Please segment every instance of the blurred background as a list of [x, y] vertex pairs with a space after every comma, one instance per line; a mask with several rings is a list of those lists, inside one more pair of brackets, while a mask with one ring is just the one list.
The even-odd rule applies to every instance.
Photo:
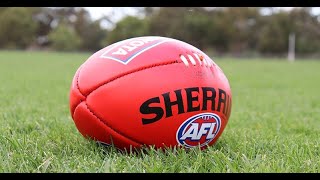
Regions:
[[94, 52], [108, 45], [117, 41], [137, 36], [152, 35], [164, 36], [178, 39], [192, 44], [212, 56], [253, 57], [288, 57], [320, 58], [320, 7], [292, 7], [265, 7], [239, 7], [229, 8], [217, 7], [124, 7], [88, 8], [84, 7], [64, 8], [30, 7], [26, 8], [20, 7], [1, 7], [0, 12], [0, 48], [9, 50], [46, 51], [67, 51]]

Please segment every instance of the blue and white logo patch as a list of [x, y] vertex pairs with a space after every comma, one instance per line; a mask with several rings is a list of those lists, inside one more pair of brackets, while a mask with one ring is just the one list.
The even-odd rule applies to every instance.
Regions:
[[221, 126], [221, 121], [220, 117], [216, 114], [212, 113], [202, 113], [191, 117], [181, 124], [176, 134], [176, 138], [179, 144], [187, 148], [197, 147], [198, 146], [202, 147], [208, 144], [215, 138], [219, 131]]
[[136, 57], [144, 52], [161, 44], [165, 42], [170, 41], [170, 40], [171, 39], [154, 36], [146, 36], [148, 37], [143, 37], [133, 38], [121, 41], [114, 44], [110, 46], [110, 48], [99, 57], [102, 58], [113, 60], [121, 63], [126, 65], [127, 64]]

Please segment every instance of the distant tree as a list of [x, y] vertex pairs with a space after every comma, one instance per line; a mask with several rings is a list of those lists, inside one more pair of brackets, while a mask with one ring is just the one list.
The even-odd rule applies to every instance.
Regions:
[[33, 18], [34, 8], [30, 8], [12, 7], [13, 8], [9, 8], [1, 9], [0, 16], [0, 25], [1, 23], [0, 32], [0, 47], [5, 48], [14, 48], [23, 49], [34, 42], [36, 37], [37, 24], [34, 20]]
[[80, 44], [81, 44], [81, 40], [80, 38], [75, 32], [73, 28], [65, 24], [61, 23], [60, 25], [49, 34], [49, 39], [51, 43], [51, 47], [56, 50], [63, 51], [68, 51], [77, 50]]
[[184, 19], [190, 11], [189, 12], [187, 7], [161, 7], [155, 14], [154, 12], [151, 18], [150, 16], [150, 33], [156, 35], [169, 37], [178, 39], [183, 40], [185, 39], [185, 34], [187, 31], [187, 29], [185, 29], [185, 23]]
[[81, 49], [83, 50], [96, 51], [104, 47], [103, 41], [106, 39], [108, 32], [107, 30], [101, 28], [101, 22], [100, 20], [96, 20], [96, 21], [89, 23], [85, 29], [84, 28], [85, 32], [82, 37], [82, 42]]
[[145, 17], [149, 17], [153, 15], [155, 13], [156, 9], [155, 7], [145, 7], [141, 10], [142, 12], [145, 16]]
[[257, 48], [260, 52], [264, 53], [273, 54], [282, 54], [287, 52], [288, 48], [288, 37], [290, 33], [293, 28], [293, 21], [292, 21], [288, 18], [289, 16], [288, 12], [278, 12], [280, 13], [275, 13], [269, 16], [264, 18], [264, 22], [259, 28], [257, 32], [258, 32], [258, 39]]
[[[207, 50], [222, 55], [226, 53], [236, 55], [243, 53], [258, 53], [274, 55], [287, 55], [289, 34], [296, 33], [296, 55], [307, 55], [320, 52], [320, 15], [311, 13], [313, 9], [308, 7], [294, 9], [290, 11], [283, 11], [279, 8], [267, 7], [198, 7], [136, 7], [130, 10], [135, 10], [135, 16], [126, 16], [117, 22], [117, 15], [127, 15], [129, 8], [120, 7], [112, 8], [112, 13], [97, 20], [92, 20], [89, 12], [81, 7], [60, 7], [56, 8], [38, 7], [0, 7], [0, 48], [12, 48], [25, 49], [29, 47], [37, 48], [49, 46], [57, 50], [70, 51], [68, 50], [96, 51], [112, 43], [129, 38], [146, 35], [171, 37], [187, 42], [203, 50]], [[101, 23], [108, 23], [112, 29], [105, 29], [101, 28]]]
[[75, 14], [75, 22], [73, 23], [75, 30], [81, 39], [81, 44], [79, 48], [82, 50], [96, 51], [102, 48], [102, 41], [106, 38], [107, 32], [107, 31], [101, 28], [101, 20], [92, 21], [89, 12], [82, 8], [77, 10]]
[[254, 23], [254, 19], [258, 12], [253, 9], [219, 8], [205, 8], [197, 7], [193, 8], [187, 7], [172, 7], [168, 8], [166, 7], [154, 12], [150, 18], [150, 30], [151, 34], [166, 36], [186, 41], [201, 49], [212, 48], [223, 52], [228, 51], [233, 40], [233, 44], [239, 43], [238, 44], [247, 46], [247, 37], [250, 32], [249, 30]]
[[227, 22], [225, 17], [229, 15], [224, 11], [226, 11], [224, 7], [220, 9], [216, 9], [212, 10], [208, 16], [209, 20], [211, 21], [207, 24], [207, 28], [208, 34], [206, 37], [207, 41], [206, 46], [214, 48], [216, 52], [224, 53], [228, 51], [230, 45], [232, 33], [234, 33], [234, 31], [230, 23], [228, 23], [229, 19]]
[[320, 22], [317, 17], [318, 16], [313, 16], [311, 13], [311, 8], [297, 8], [299, 9], [295, 9], [290, 12], [289, 17], [293, 22], [293, 28], [291, 30], [292, 33], [295, 33], [296, 37], [296, 52], [300, 54], [306, 54], [319, 53], [320, 45], [320, 41], [317, 39], [320, 39]]
[[186, 30], [185, 35], [185, 37], [181, 37], [181, 39], [198, 48], [201, 49], [202, 49], [209, 45], [208, 44], [207, 38], [210, 34], [209, 29], [208, 31], [207, 27], [210, 22], [210, 19], [205, 16], [204, 14], [199, 13], [195, 13], [186, 16], [184, 25]]
[[75, 15], [78, 11], [84, 9], [80, 7], [60, 7], [58, 8], [54, 8], [52, 13], [54, 17], [57, 21], [59, 23], [63, 23], [68, 25], [72, 25], [76, 20], [76, 15]]
[[169, 37], [185, 41], [201, 49], [207, 46], [209, 42], [208, 39], [212, 32], [211, 32], [209, 27], [211, 20], [206, 9], [199, 7], [162, 7], [159, 9], [146, 9], [146, 14], [150, 14], [150, 16], [147, 16], [150, 25], [150, 34], [162, 36]]
[[104, 46], [115, 42], [121, 40], [125, 39], [139, 36], [143, 36], [150, 35], [149, 32], [149, 30], [148, 21], [143, 20], [136, 17], [131, 16], [127, 16], [116, 24], [116, 27], [108, 33], [108, 35], [106, 39], [103, 43], [105, 44]]
[[320, 38], [320, 22], [316, 19], [318, 18], [311, 15], [311, 8], [296, 8], [291, 11], [287, 12], [286, 11], [274, 12], [270, 16], [260, 17], [261, 21], [257, 29], [258, 38], [257, 41], [257, 47], [259, 51], [263, 53], [276, 54], [282, 54], [287, 53], [288, 49], [288, 38], [290, 33], [295, 33], [296, 37], [296, 54], [310, 54], [319, 52], [320, 46], [320, 42], [316, 40]]
[[37, 41], [37, 45], [43, 47], [48, 45], [48, 35], [52, 30], [58, 23], [58, 18], [57, 20], [55, 9], [49, 8], [41, 7], [34, 17], [34, 22], [35, 20], [38, 24], [38, 27], [36, 33]]
[[228, 47], [229, 51], [236, 54], [239, 54], [246, 51], [251, 51], [249, 50], [255, 48], [254, 42], [256, 41], [255, 32], [256, 34], [258, 28], [257, 23], [257, 21], [259, 17], [259, 9], [254, 7], [238, 7], [236, 8], [227, 8], [225, 14], [228, 17], [226, 21], [224, 21], [225, 23], [230, 25], [230, 35], [228, 38], [230, 39], [230, 43]]

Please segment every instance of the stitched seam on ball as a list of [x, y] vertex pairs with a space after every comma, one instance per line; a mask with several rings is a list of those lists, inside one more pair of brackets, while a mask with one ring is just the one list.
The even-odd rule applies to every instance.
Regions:
[[[80, 91], [78, 79], [79, 79], [81, 68], [82, 70], [82, 66], [81, 65], [78, 71], [78, 73], [76, 77], [76, 87], [80, 94], [84, 99], [85, 102], [86, 96], [84, 96], [84, 94]], [[82, 99], [79, 99], [80, 101], [75, 107], [73, 111], [72, 118], [74, 117], [76, 108], [82, 103], [80, 102], [84, 102], [83, 101]]]
[[85, 103], [86, 107], [90, 113], [94, 116], [105, 125], [113, 131], [118, 134], [127, 139], [129, 139], [129, 140], [134, 142], [140, 145], [142, 145], [145, 143], [142, 143], [136, 140], [133, 140], [133, 139], [129, 137], [124, 135], [125, 134], [120, 133], [114, 129], [104, 121], [95, 114], [89, 107], [86, 101]]
[[88, 97], [91, 93], [95, 91], [101, 87], [111, 82], [121, 78], [128, 75], [141, 71], [149, 69], [156, 67], [168, 65], [179, 63], [183, 63], [176, 60], [175, 60], [173, 61], [162, 63], [155, 64], [148, 66], [143, 67], [136, 69], [133, 70], [125, 73], [123, 73], [111, 79], [97, 87], [88, 93], [85, 97]]
[[[81, 91], [79, 87], [79, 80], [80, 74], [82, 67], [82, 65], [79, 69], [78, 76], [77, 74], [76, 81], [76, 86], [79, 92], [84, 98], [85, 100], [86, 98], [86, 97]], [[83, 101], [80, 99], [80, 103], [79, 104]]]

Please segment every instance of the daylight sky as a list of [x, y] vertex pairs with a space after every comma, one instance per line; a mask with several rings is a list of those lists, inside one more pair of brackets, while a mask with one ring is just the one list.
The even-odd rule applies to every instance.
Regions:
[[[92, 18], [95, 20], [103, 16], [104, 15], [111, 15], [113, 14], [115, 19], [121, 19], [123, 16], [128, 15], [134, 15], [136, 14], [136, 10], [132, 7], [117, 7], [115, 11], [114, 7], [85, 7], [90, 13]], [[320, 13], [320, 7], [316, 7], [318, 8], [313, 8], [313, 13], [318, 14]], [[277, 7], [277, 9], [286, 10], [290, 10], [294, 7]]]
[[105, 15], [110, 16], [108, 15], [113, 15], [114, 17], [114, 19], [121, 19], [123, 16], [128, 15], [136, 15], [136, 10], [132, 7], [116, 7], [118, 8], [110, 7], [85, 7], [86, 10], [88, 10], [91, 16], [94, 20], [98, 19], [103, 16]]
[[[127, 15], [137, 15], [137, 10], [133, 7], [83, 7], [87, 10], [88, 10], [93, 20], [96, 20], [104, 16], [105, 15], [109, 17], [113, 22], [116, 22], [120, 20]], [[276, 7], [276, 10], [290, 10], [295, 7]], [[312, 9], [313, 14], [320, 14], [320, 7], [317, 7]], [[100, 24], [105, 28], [111, 28], [112, 26], [113, 25], [105, 22], [105, 23]], [[260, 13], [264, 13], [262, 14], [267, 15], [271, 13], [268, 9], [263, 9], [265, 10]]]

